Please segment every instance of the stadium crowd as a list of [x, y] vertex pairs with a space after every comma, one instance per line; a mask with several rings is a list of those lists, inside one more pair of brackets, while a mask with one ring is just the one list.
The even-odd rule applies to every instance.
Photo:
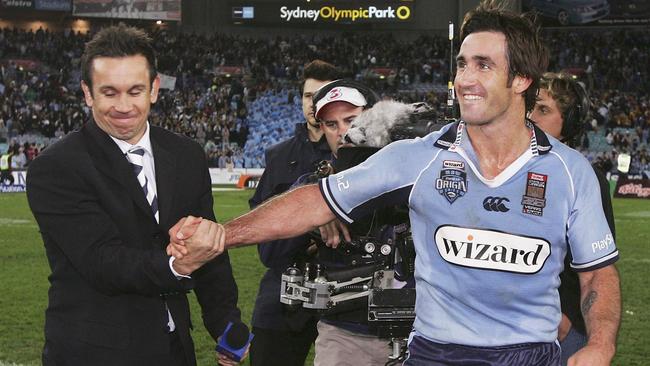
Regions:
[[[152, 33], [159, 56], [159, 72], [175, 80], [170, 88], [162, 91], [159, 100], [152, 109], [151, 123], [190, 136], [203, 145], [211, 166], [225, 168], [245, 167], [249, 168], [264, 167], [263, 149], [290, 136], [295, 123], [301, 120], [300, 96], [296, 87], [305, 63], [316, 58], [324, 59], [338, 66], [348, 75], [371, 85], [385, 97], [409, 102], [426, 101], [443, 113], [446, 101], [445, 84], [449, 77], [449, 51], [447, 38], [438, 36], [421, 36], [407, 42], [389, 34], [350, 34], [340, 37], [326, 35], [285, 38], [249, 38], [224, 34], [203, 35], [160, 31]], [[581, 148], [588, 158], [613, 170], [618, 153], [632, 154], [632, 172], [650, 174], [650, 114], [648, 97], [650, 58], [650, 35], [637, 29], [622, 30], [545, 31], [545, 37], [552, 54], [550, 70], [567, 70], [583, 80], [591, 92], [593, 121], [589, 124]], [[89, 35], [67, 31], [55, 33], [40, 29], [36, 32], [13, 29], [0, 29], [0, 140], [12, 146], [23, 146], [27, 166], [30, 160], [27, 150], [40, 150], [80, 126], [90, 115], [90, 110], [85, 106], [79, 86], [79, 57]]]

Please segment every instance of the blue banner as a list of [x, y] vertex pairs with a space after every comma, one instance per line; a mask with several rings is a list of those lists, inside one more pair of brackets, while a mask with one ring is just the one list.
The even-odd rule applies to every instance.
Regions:
[[68, 12], [72, 10], [72, 0], [34, 0], [34, 7], [36, 10], [55, 11], [64, 11]]

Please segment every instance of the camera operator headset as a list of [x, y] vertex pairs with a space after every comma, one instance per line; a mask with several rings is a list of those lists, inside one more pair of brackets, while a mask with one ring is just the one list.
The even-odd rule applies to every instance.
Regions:
[[[371, 332], [368, 326], [368, 296], [352, 300], [323, 313], [321, 320], [318, 325], [318, 337], [316, 341], [316, 350], [315, 365], [334, 365], [383, 364], [387, 362], [390, 349], [388, 340], [379, 338]], [[363, 161], [379, 149], [370, 149], [342, 148], [342, 137], [349, 127], [350, 122], [360, 111], [372, 107], [379, 99], [378, 95], [368, 87], [352, 80], [340, 79], [327, 84], [317, 91], [313, 97], [314, 113], [323, 130], [332, 150], [333, 166], [320, 173], [326, 175], [335, 171], [339, 171]], [[341, 277], [349, 270], [354, 270], [354, 260], [341, 248], [335, 249], [320, 244], [318, 251], [318, 265], [329, 279], [336, 278], [338, 273]], [[375, 214], [371, 213], [365, 223], [356, 224], [349, 228], [352, 236], [367, 235], [372, 231]], [[340, 109], [327, 111], [328, 106], [336, 102], [345, 102], [346, 115], [341, 119]], [[372, 275], [372, 270], [367, 274]]]
[[[580, 143], [580, 139], [583, 135], [585, 131], [585, 125], [588, 121], [590, 106], [590, 101], [587, 92], [582, 84], [568, 77], [564, 74], [558, 74], [560, 79], [566, 79], [567, 84], [575, 99], [573, 103], [569, 105], [562, 115], [563, 122], [561, 132], [561, 141], [572, 147]], [[547, 74], [542, 78], [542, 82], [551, 75]]]

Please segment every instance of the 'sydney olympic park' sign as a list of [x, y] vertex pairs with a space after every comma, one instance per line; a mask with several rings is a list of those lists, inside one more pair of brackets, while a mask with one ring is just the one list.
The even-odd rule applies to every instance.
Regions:
[[252, 6], [239, 6], [232, 4], [232, 18], [235, 23], [248, 24], [332, 24], [391, 23], [410, 22], [414, 16], [414, 2], [392, 1], [348, 1], [350, 2], [340, 1], [333, 2], [323, 1], [318, 3], [300, 2], [283, 2], [263, 3]]

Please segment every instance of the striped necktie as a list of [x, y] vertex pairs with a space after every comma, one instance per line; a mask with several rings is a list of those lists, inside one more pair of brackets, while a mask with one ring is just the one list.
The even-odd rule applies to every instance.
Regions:
[[145, 153], [145, 149], [139, 146], [135, 146], [128, 150], [126, 155], [133, 168], [134, 172], [150, 206], [157, 222], [159, 221], [158, 203], [157, 198], [152, 188], [152, 183], [150, 182], [145, 174], [143, 167], [143, 157]]
[[[128, 160], [132, 165], [135, 174], [155, 217], [156, 221], [159, 222], [159, 215], [157, 198], [152, 188], [152, 183], [150, 182], [145, 174], [143, 167], [143, 157], [145, 153], [145, 149], [139, 146], [135, 146], [128, 150], [126, 155]], [[168, 317], [167, 330], [170, 333], [175, 331], [176, 326], [168, 307], [166, 301], [164, 301]]]

